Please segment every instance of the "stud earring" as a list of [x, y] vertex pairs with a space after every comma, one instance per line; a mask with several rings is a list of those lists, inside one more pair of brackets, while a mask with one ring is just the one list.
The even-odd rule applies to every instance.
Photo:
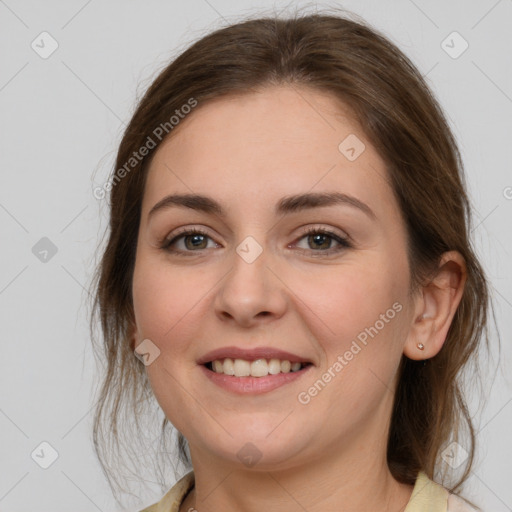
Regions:
[[419, 350], [424, 350], [425, 346], [424, 348], [424, 344], [420, 343], [419, 344], [418, 342], [417, 347]]

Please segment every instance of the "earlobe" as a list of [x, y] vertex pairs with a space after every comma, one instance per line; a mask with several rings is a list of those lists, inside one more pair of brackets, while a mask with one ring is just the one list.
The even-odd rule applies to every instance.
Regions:
[[[426, 312], [417, 315], [410, 329], [408, 338], [404, 347], [404, 355], [410, 359], [415, 360], [421, 360], [428, 359], [434, 356], [439, 350], [435, 351], [435, 347], [433, 341], [435, 333], [435, 327], [431, 313]], [[427, 291], [423, 290], [423, 295], [422, 304], [425, 304], [427, 301], [425, 297]]]
[[450, 251], [443, 254], [439, 266], [439, 270], [433, 279], [423, 287], [417, 298], [416, 311], [404, 348], [404, 356], [414, 360], [422, 360], [434, 357], [442, 348], [447, 336], [448, 331], [458, 306], [462, 297], [467, 276], [465, 262], [461, 254], [456, 251]]

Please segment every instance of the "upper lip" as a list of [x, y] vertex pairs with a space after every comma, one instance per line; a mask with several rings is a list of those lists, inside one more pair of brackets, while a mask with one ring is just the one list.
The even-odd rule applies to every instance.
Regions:
[[306, 357], [293, 354], [289, 352], [270, 347], [260, 347], [249, 349], [232, 346], [217, 349], [209, 352], [198, 359], [197, 364], [205, 364], [217, 360], [221, 360], [226, 358], [237, 359], [242, 359], [252, 361], [259, 359], [271, 359], [288, 360], [292, 363], [297, 362], [305, 363], [306, 362], [314, 364], [312, 360]]

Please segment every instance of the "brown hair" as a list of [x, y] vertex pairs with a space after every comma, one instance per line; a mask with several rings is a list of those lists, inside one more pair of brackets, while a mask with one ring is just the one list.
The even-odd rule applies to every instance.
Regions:
[[[390, 429], [387, 456], [389, 467], [395, 479], [413, 485], [419, 470], [424, 470], [431, 479], [440, 463], [440, 453], [449, 442], [459, 440], [469, 454], [463, 472], [451, 487], [454, 491], [468, 478], [474, 459], [475, 433], [462, 390], [462, 370], [475, 358], [484, 330], [487, 344], [488, 284], [470, 242], [471, 214], [460, 154], [443, 113], [420, 73], [403, 53], [387, 39], [361, 21], [334, 14], [276, 16], [246, 20], [214, 31], [193, 44], [161, 71], [140, 101], [124, 134], [117, 154], [116, 169], [122, 168], [155, 130], [193, 97], [201, 106], [208, 100], [228, 95], [243, 94], [272, 85], [304, 86], [333, 95], [354, 110], [367, 136], [387, 165], [390, 181], [407, 227], [411, 293], [428, 280], [436, 269], [443, 251], [456, 250], [465, 258], [468, 281], [442, 350], [425, 364], [402, 357]], [[143, 437], [139, 424], [145, 405], [154, 403], [144, 366], [134, 355], [129, 343], [129, 330], [134, 321], [131, 287], [144, 186], [149, 164], [161, 141], [153, 150], [110, 188], [110, 233], [95, 279], [94, 313], [91, 317], [91, 327], [98, 312], [104, 341], [98, 352], [107, 365], [94, 418], [94, 444], [108, 480], [115, 475], [108, 467], [107, 459], [132, 447], [119, 445], [122, 429], [135, 423], [137, 440]], [[185, 437], [178, 433], [179, 459], [190, 465]], [[170, 422], [164, 417], [159, 441], [168, 442]], [[125, 405], [131, 408], [121, 422], [121, 415]], [[464, 425], [468, 440], [461, 441]], [[161, 451], [168, 460], [168, 449]]]

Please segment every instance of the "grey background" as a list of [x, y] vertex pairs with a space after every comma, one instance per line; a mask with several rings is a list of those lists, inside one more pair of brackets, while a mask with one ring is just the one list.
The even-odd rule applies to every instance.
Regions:
[[[87, 326], [87, 288], [94, 264], [95, 250], [106, 225], [106, 204], [92, 195], [94, 187], [103, 185], [112, 167], [124, 125], [130, 118], [135, 102], [166, 62], [199, 36], [242, 15], [285, 7], [289, 2], [200, 0], [186, 2], [74, 0], [69, 2], [0, 0], [0, 41], [2, 50], [0, 72], [0, 154], [1, 168], [0, 209], [1, 234], [0, 301], [1, 326], [0, 393], [0, 511], [118, 511], [94, 455], [91, 442], [92, 390], [95, 373]], [[512, 386], [510, 382], [512, 318], [512, 241], [510, 225], [512, 214], [511, 136], [512, 132], [511, 0], [453, 1], [400, 0], [390, 1], [369, 0], [322, 3], [317, 7], [341, 5], [360, 15], [390, 37], [415, 63], [426, 77], [448, 115], [464, 159], [475, 215], [474, 241], [493, 285], [502, 350], [500, 367], [486, 378], [489, 396], [477, 425], [479, 448], [477, 463], [466, 487], [466, 494], [488, 512], [512, 511], [511, 463]], [[56, 51], [45, 60], [30, 47], [33, 41], [42, 48], [40, 33], [46, 31], [59, 43]], [[39, 444], [47, 441], [59, 455], [48, 469], [41, 468], [30, 456], [34, 450], [48, 458], [51, 450]], [[160, 498], [160, 491], [156, 487], [126, 508], [133, 511]], [[456, 59], [452, 54], [462, 49], [463, 40], [449, 35], [456, 30], [470, 46]], [[496, 334], [492, 333], [492, 355], [497, 358]], [[45, 38], [44, 49], [50, 49], [50, 40]], [[448, 43], [452, 56], [445, 51]]]

